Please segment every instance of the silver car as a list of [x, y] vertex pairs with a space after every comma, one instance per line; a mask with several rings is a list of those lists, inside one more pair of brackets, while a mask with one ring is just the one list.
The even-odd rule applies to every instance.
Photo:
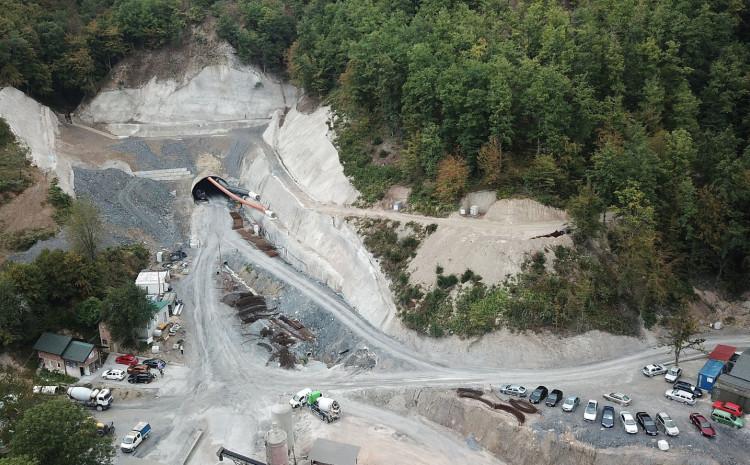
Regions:
[[525, 397], [527, 394], [527, 389], [523, 386], [511, 384], [506, 384], [499, 387], [499, 392], [503, 394], [520, 397]]
[[572, 412], [576, 409], [580, 402], [580, 398], [576, 396], [573, 396], [566, 398], [561, 407], [563, 411], [568, 412]]
[[632, 398], [624, 393], [616, 392], [612, 392], [607, 394], [603, 394], [604, 398], [620, 405], [624, 406], [628, 406], [632, 402]]

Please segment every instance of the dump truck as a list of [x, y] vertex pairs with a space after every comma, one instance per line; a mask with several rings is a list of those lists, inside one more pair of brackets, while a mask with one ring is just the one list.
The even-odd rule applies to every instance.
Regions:
[[147, 422], [139, 422], [134, 426], [132, 430], [125, 435], [120, 445], [121, 450], [126, 453], [132, 453], [142, 442], [150, 436], [151, 430], [151, 425]]
[[320, 391], [312, 391], [307, 397], [307, 404], [313, 413], [326, 422], [330, 423], [336, 420], [340, 417], [341, 411], [340, 406], [336, 400], [330, 398], [324, 397]]
[[108, 389], [92, 389], [78, 386], [80, 387], [70, 387], [67, 391], [68, 396], [73, 400], [89, 408], [94, 408], [98, 411], [106, 410], [110, 408], [113, 401], [110, 390]]

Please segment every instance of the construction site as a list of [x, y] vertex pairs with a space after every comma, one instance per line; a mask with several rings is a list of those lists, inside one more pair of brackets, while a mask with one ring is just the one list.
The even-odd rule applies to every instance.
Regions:
[[[407, 264], [412, 282], [432, 286], [437, 265], [454, 274], [471, 268], [492, 286], [519, 270], [528, 253], [571, 243], [566, 212], [526, 199], [498, 199], [494, 193], [476, 193], [464, 203], [478, 212], [434, 218], [379, 205], [365, 208], [356, 203], [359, 194], [345, 176], [330, 134], [328, 106], [310, 108], [301, 90], [253, 67], [239, 63], [229, 47], [223, 44], [219, 61], [206, 65], [187, 60], [180, 74], [164, 79], [149, 75], [127, 77], [127, 59], [112, 74], [127, 87], [110, 81], [75, 111], [69, 122], [12, 87], [0, 90], [0, 114], [29, 149], [36, 163], [60, 180], [60, 187], [73, 196], [90, 198], [101, 212], [109, 242], [138, 241], [154, 252], [181, 249], [186, 255], [171, 284], [182, 301], [180, 352], [164, 375], [145, 385], [90, 378], [95, 387], [112, 389], [113, 408], [93, 414], [98, 420], [117, 424], [116, 444], [131, 425], [148, 422], [150, 430], [139, 447], [129, 454], [119, 449], [113, 463], [139, 465], [288, 464], [369, 465], [398, 464], [618, 465], [632, 464], [726, 465], [747, 463], [750, 429], [724, 429], [710, 442], [688, 424], [689, 408], [664, 399], [665, 382], [641, 375], [642, 365], [670, 360], [670, 350], [650, 331], [637, 338], [594, 331], [570, 336], [500, 330], [479, 338], [427, 337], [407, 328], [400, 319], [389, 280], [349, 218], [374, 218], [435, 227]], [[633, 411], [671, 409], [682, 432], [664, 452], [651, 437], [608, 430], [580, 419], [586, 399], [601, 399], [603, 393], [623, 390], [637, 399]], [[571, 414], [499, 393], [498, 386], [508, 383], [555, 386], [581, 398], [583, 406]], [[710, 332], [705, 346], [726, 343], [741, 348], [750, 346], [746, 331]], [[29, 261], [44, 248], [68, 246], [62, 233], [13, 257]], [[683, 370], [695, 375], [705, 361], [705, 353], [687, 349]], [[100, 370], [118, 368], [111, 353]], [[705, 395], [696, 408], [712, 402]]]

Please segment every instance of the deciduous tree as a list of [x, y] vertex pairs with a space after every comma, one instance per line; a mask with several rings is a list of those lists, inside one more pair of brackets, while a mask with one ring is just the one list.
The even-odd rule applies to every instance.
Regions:
[[464, 193], [467, 186], [469, 171], [465, 161], [454, 155], [450, 155], [441, 161], [438, 168], [438, 174], [436, 184], [436, 194], [443, 202], [454, 202]]
[[128, 347], [136, 347], [140, 333], [152, 317], [155, 311], [153, 304], [147, 299], [145, 291], [132, 283], [127, 283], [110, 291], [102, 303], [102, 319], [106, 324], [115, 340]]

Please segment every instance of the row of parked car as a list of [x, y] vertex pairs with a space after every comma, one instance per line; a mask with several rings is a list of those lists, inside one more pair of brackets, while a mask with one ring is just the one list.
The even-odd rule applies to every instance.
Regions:
[[[671, 437], [679, 434], [679, 430], [670, 415], [665, 412], [658, 412], [654, 418], [646, 412], [640, 411], [634, 415], [628, 411], [622, 410], [619, 416], [621, 422], [626, 432], [630, 434], [638, 434], [639, 426], [647, 435], [657, 435], [660, 430]], [[529, 396], [527, 389], [522, 385], [506, 384], [499, 387], [499, 392], [503, 394], [520, 397], [527, 397], [530, 403], [539, 404], [543, 401], [549, 407], [555, 407], [562, 401], [561, 409], [565, 412], [572, 412], [576, 410], [581, 401], [579, 397], [575, 396], [564, 398], [562, 390], [556, 389], [549, 391], [546, 386], [538, 386]], [[735, 404], [716, 401], [711, 416], [714, 421], [739, 428], [744, 426], [744, 421], [737, 414], [742, 415], [741, 408]], [[595, 422], [599, 418], [602, 426], [606, 428], [613, 428], [615, 424], [616, 412], [614, 406], [606, 405], [601, 410], [601, 417], [599, 417], [599, 402], [593, 399], [588, 401], [584, 410], [583, 417], [585, 421]], [[667, 397], [676, 400], [685, 401], [684, 395], [688, 393], [695, 396], [702, 395], [701, 390], [687, 382], [675, 380], [676, 384], [675, 389], [667, 392]], [[715, 431], [706, 418], [699, 413], [691, 413], [689, 417], [690, 421], [699, 431], [703, 435], [709, 437], [715, 436]], [[624, 393], [616, 392], [602, 394], [605, 399], [625, 407], [632, 403], [632, 398]], [[693, 398], [691, 405], [695, 403]]]
[[150, 383], [157, 377], [149, 370], [153, 369], [162, 370], [166, 367], [166, 361], [156, 358], [146, 359], [140, 362], [136, 356], [132, 354], [126, 354], [117, 357], [115, 360], [116, 363], [128, 366], [126, 370], [118, 369], [111, 369], [104, 372], [102, 376], [104, 379], [121, 381], [127, 377], [127, 381], [132, 384], [137, 383]]

